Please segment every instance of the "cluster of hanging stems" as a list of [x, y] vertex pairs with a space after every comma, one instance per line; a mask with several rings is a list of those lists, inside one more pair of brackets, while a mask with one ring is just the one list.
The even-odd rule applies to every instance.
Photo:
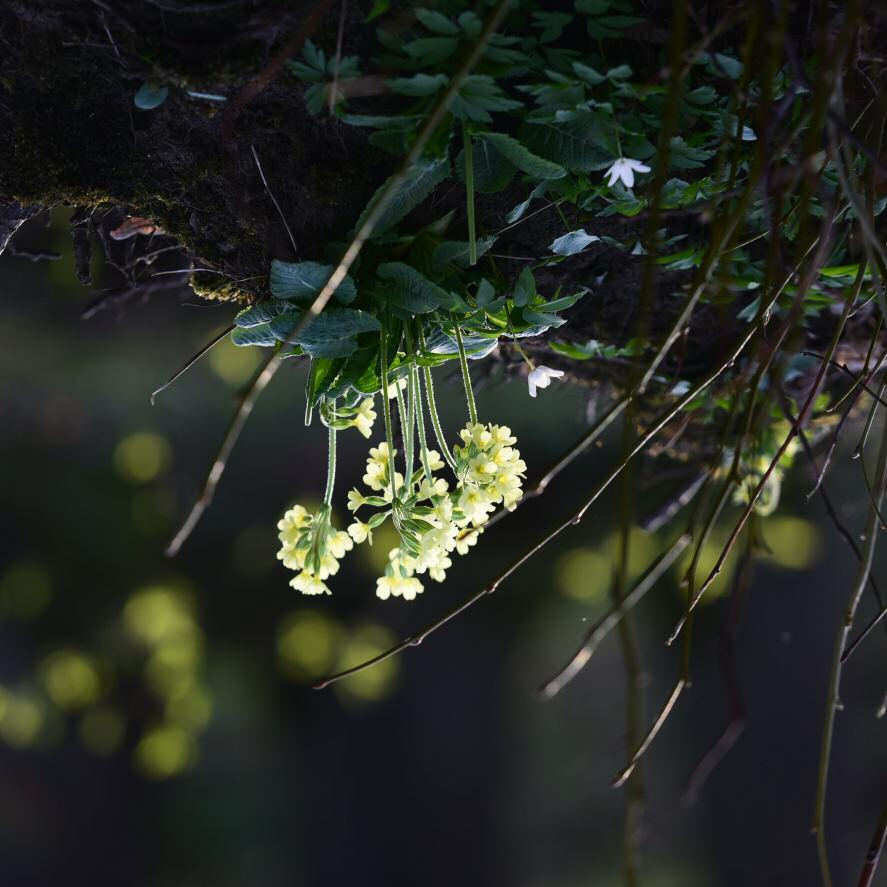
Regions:
[[[381, 391], [385, 440], [370, 449], [362, 490], [354, 487], [348, 494], [348, 508], [355, 516], [345, 532], [331, 525], [336, 468], [336, 439], [339, 431], [353, 426], [369, 439], [376, 416], [373, 397], [352, 396], [339, 405], [336, 400], [322, 402], [319, 416], [328, 429], [328, 476], [323, 503], [315, 514], [298, 504], [287, 510], [278, 524], [281, 546], [277, 557], [297, 574], [289, 583], [304, 594], [330, 594], [327, 579], [338, 572], [340, 560], [357, 544], [372, 544], [374, 531], [390, 518], [399, 538], [398, 546], [390, 550], [384, 574], [377, 579], [377, 597], [398, 597], [411, 601], [424, 590], [420, 575], [441, 583], [452, 565], [451, 554], [467, 554], [498, 505], [512, 511], [521, 497], [526, 465], [514, 445], [517, 441], [507, 426], [479, 423], [461, 331], [454, 323], [454, 336], [458, 349], [469, 419], [459, 433], [460, 443], [449, 448], [441, 426], [430, 367], [418, 367], [416, 347], [426, 350], [421, 324], [411, 319], [404, 322], [405, 359], [399, 377], [392, 381], [388, 333], [383, 329], [380, 335]], [[400, 421], [403, 472], [398, 470], [398, 455], [393, 432], [391, 401], [395, 401]], [[426, 432], [426, 406], [439, 450], [429, 449]], [[448, 468], [453, 475], [451, 482], [436, 473]], [[358, 516], [358, 512], [373, 511], [365, 520]]]

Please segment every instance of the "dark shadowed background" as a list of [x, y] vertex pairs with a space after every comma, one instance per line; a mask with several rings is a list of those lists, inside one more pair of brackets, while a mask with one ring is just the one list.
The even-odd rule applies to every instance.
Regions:
[[[150, 406], [149, 392], [232, 319], [231, 307], [199, 304], [188, 289], [108, 306], [87, 321], [80, 314], [94, 295], [76, 284], [64, 210], [37, 218], [17, 234], [17, 250], [60, 252], [57, 261], [5, 255], [0, 265], [0, 885], [314, 885], [574, 887], [621, 884], [622, 793], [608, 786], [625, 761], [624, 676], [615, 633], [576, 680], [551, 702], [539, 702], [534, 689], [574, 648], [584, 631], [606, 608], [616, 549], [615, 494], [596, 503], [584, 521], [490, 597], [404, 656], [322, 692], [309, 689], [310, 678], [361, 660], [421, 626], [485, 583], [516, 553], [566, 516], [618, 455], [619, 432], [572, 465], [545, 494], [489, 531], [442, 585], [433, 585], [415, 602], [376, 600], [373, 582], [388, 546], [384, 537], [346, 560], [328, 599], [299, 597], [276, 559], [276, 520], [289, 504], [320, 500], [326, 460], [324, 429], [302, 426], [304, 367], [286, 366], [256, 408], [211, 507], [177, 559], [165, 559], [163, 547], [192, 499], [258, 353], [223, 343]], [[694, 688], [684, 696], [643, 763], [647, 797], [642, 882], [650, 887], [818, 884], [811, 823], [828, 659], [855, 562], [825, 519], [801, 456], [776, 515], [760, 522], [773, 555], [758, 562], [737, 643], [737, 665], [747, 712], [747, 729], [690, 807], [680, 801], [688, 775], [727, 721], [728, 705], [718, 667], [717, 635], [725, 614], [730, 575], [720, 580], [695, 629]], [[862, 645], [846, 669], [831, 772], [828, 823], [837, 884], [854, 884], [887, 788], [887, 717], [875, 717], [887, 690], [884, 634], [878, 631]], [[520, 380], [487, 382], [478, 393], [481, 417], [513, 427], [532, 479], [582, 434], [590, 407], [587, 392], [557, 383], [533, 401]], [[635, 611], [645, 668], [647, 720], [656, 715], [676, 676], [678, 654], [663, 643], [682, 607], [674, 570]], [[828, 482], [844, 519], [857, 533], [868, 504], [858, 465], [843, 457]], [[643, 515], [681, 484], [680, 469], [649, 464], [636, 474], [636, 508]], [[337, 501], [361, 478], [367, 443], [353, 430], [342, 435]], [[633, 536], [632, 569], [639, 574], [681, 524], [664, 533]], [[459, 391], [440, 370], [441, 411], [452, 437], [464, 421]], [[113, 274], [96, 260], [96, 279], [113, 286]], [[887, 586], [883, 547], [873, 575]], [[876, 610], [867, 592], [860, 622]]]

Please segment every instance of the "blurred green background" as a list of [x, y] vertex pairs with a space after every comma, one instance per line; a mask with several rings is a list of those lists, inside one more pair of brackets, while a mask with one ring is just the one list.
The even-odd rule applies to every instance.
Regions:
[[[0, 257], [0, 793], [0, 883], [14, 885], [428, 885], [563, 887], [620, 884], [623, 795], [608, 785], [625, 760], [624, 675], [615, 633], [581, 676], [552, 702], [541, 703], [534, 693], [606, 607], [617, 547], [615, 494], [598, 502], [582, 522], [503, 587], [413, 651], [323, 691], [310, 690], [310, 679], [361, 660], [422, 626], [491, 578], [514, 554], [567, 515], [618, 455], [619, 431], [561, 475], [545, 494], [487, 532], [441, 586], [430, 582], [417, 602], [375, 599], [375, 579], [389, 547], [384, 537], [345, 561], [329, 599], [301, 598], [276, 559], [276, 519], [290, 504], [316, 502], [322, 494], [326, 455], [323, 428], [302, 426], [304, 369], [294, 361], [283, 368], [254, 411], [210, 508], [176, 559], [164, 558], [163, 548], [199, 487], [241, 389], [262, 354], [223, 343], [150, 405], [149, 396], [184, 360], [231, 322], [232, 308], [199, 302], [187, 288], [110, 306], [84, 321], [80, 313], [94, 295], [76, 283], [65, 210], [27, 224], [15, 237], [18, 250], [57, 250], [57, 262]], [[761, 524], [774, 556], [759, 562], [736, 648], [748, 728], [689, 809], [680, 802], [687, 777], [727, 721], [727, 702], [718, 668], [717, 636], [727, 603], [715, 593], [695, 628], [694, 687], [683, 698], [643, 763], [647, 799], [642, 854], [646, 886], [817, 884], [815, 849], [809, 834], [828, 660], [853, 568], [851, 553], [824, 521], [803, 465], [786, 480], [781, 511]], [[856, 877], [887, 788], [887, 718], [875, 718], [885, 690], [885, 643], [880, 633], [867, 640], [847, 666], [830, 781], [829, 830], [838, 884]], [[513, 427], [532, 479], [582, 434], [589, 408], [587, 392], [557, 383], [533, 401], [518, 380], [486, 382], [477, 393], [481, 417]], [[662, 644], [682, 607], [674, 571], [635, 611], [645, 669], [647, 718], [654, 716], [676, 677], [677, 655]], [[829, 483], [850, 526], [859, 527], [868, 502], [857, 465], [841, 459]], [[361, 478], [367, 444], [355, 431], [341, 434], [337, 500]], [[679, 485], [651, 464], [636, 475], [636, 508], [645, 514]], [[464, 421], [460, 390], [439, 370], [442, 417], [452, 437]], [[635, 533], [632, 542], [632, 571], [640, 573], [670, 536]], [[119, 283], [97, 255], [93, 274], [101, 286]], [[887, 581], [883, 549], [874, 574]], [[875, 612], [867, 593], [860, 622]]]

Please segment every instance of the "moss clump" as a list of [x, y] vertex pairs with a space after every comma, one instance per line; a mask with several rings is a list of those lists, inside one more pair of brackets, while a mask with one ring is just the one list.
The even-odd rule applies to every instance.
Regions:
[[225, 281], [217, 275], [205, 272], [198, 272], [192, 275], [191, 284], [193, 292], [202, 299], [224, 302], [251, 303], [256, 301], [256, 295], [243, 289], [235, 282]]

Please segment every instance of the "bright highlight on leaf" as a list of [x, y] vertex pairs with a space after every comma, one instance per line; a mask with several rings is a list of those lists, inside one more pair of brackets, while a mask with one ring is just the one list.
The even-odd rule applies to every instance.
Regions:
[[592, 243], [601, 241], [599, 237], [594, 235], [589, 235], [584, 228], [572, 231], [555, 239], [548, 248], [554, 253], [563, 256], [570, 256], [581, 252]]

